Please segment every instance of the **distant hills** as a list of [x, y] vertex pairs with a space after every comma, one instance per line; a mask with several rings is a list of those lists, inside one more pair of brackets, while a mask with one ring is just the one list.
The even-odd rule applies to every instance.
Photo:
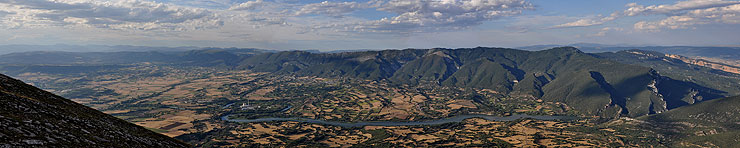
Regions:
[[111, 52], [74, 52], [52, 51], [43, 51], [23, 52], [0, 55], [0, 71], [6, 74], [14, 75], [26, 72], [65, 73], [82, 73], [110, 69], [115, 69], [143, 63], [176, 65], [191, 66], [217, 66], [232, 67], [239, 63], [242, 58], [271, 51], [255, 49], [227, 48], [204, 48], [206, 49], [182, 51], [153, 51], [135, 52], [131, 51]]
[[95, 64], [128, 64], [141, 62], [164, 63], [178, 63], [191, 61], [198, 62], [205, 62], [205, 60], [227, 60], [239, 56], [250, 55], [267, 52], [275, 52], [275, 51], [256, 49], [234, 48], [200, 48], [197, 50], [170, 51], [159, 51], [155, 50], [149, 51], [125, 51], [103, 52], [79, 52], [57, 51], [36, 51], [12, 53], [0, 55], [0, 64], [53, 64], [57, 65], [82, 64], [90, 65]]
[[[611, 117], [625, 116], [634, 117], [663, 112], [675, 108], [699, 102], [727, 96], [739, 95], [740, 89], [737, 75], [690, 64], [668, 57], [661, 53], [653, 51], [639, 50], [599, 53], [586, 53], [574, 47], [561, 47], [538, 51], [531, 51], [503, 48], [472, 48], [448, 49], [441, 48], [323, 53], [300, 51], [289, 51], [279, 52], [255, 49], [223, 48], [213, 48], [197, 50], [161, 52], [29, 52], [0, 55], [0, 71], [13, 75], [28, 72], [61, 73], [81, 73], [108, 68], [118, 68], [141, 62], [189, 66], [215, 66], [233, 69], [248, 69], [254, 71], [303, 76], [336, 77], [386, 81], [399, 85], [436, 85], [453, 87], [489, 89], [508, 96], [538, 98], [545, 100], [564, 103], [584, 114]], [[636, 52], [646, 53], [645, 55], [633, 54]]]
[[74, 52], [119, 52], [124, 51], [135, 52], [158, 51], [162, 52], [177, 51], [182, 51], [203, 49], [200, 47], [187, 46], [179, 47], [159, 47], [141, 46], [119, 45], [110, 46], [108, 45], [78, 45], [58, 44], [53, 45], [0, 45], [0, 55], [12, 53], [24, 52], [39, 51], [51, 51]]
[[724, 47], [702, 46], [647, 46], [625, 45], [606, 45], [602, 44], [582, 43], [577, 44], [561, 45], [535, 45], [531, 46], [517, 47], [517, 49], [537, 51], [542, 50], [548, 49], [556, 47], [569, 46], [575, 47], [585, 52], [590, 53], [615, 52], [626, 50], [637, 49], [647, 51], [653, 51], [668, 54], [672, 54], [685, 56], [694, 58], [695, 57], [704, 57], [722, 59], [736, 60], [740, 60], [740, 47]]
[[185, 143], [151, 131], [147, 129], [66, 99], [26, 84], [18, 80], [0, 74], [0, 147], [190, 147]]

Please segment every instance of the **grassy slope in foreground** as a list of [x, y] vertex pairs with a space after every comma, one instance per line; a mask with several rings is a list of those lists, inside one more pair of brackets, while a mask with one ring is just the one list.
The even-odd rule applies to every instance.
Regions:
[[0, 147], [60, 146], [66, 146], [75, 147], [79, 146], [94, 147], [187, 147], [187, 144], [177, 140], [151, 131], [144, 128], [93, 109], [26, 84], [21, 81], [0, 74]]

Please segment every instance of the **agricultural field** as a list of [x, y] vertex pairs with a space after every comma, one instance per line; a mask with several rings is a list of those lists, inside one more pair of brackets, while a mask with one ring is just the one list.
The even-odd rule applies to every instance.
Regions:
[[502, 122], [474, 118], [458, 123], [452, 123], [429, 126], [369, 126], [352, 128], [295, 122], [269, 122], [236, 124], [232, 123], [227, 127], [214, 130], [208, 135], [199, 135], [191, 134], [180, 138], [191, 143], [197, 143], [195, 146], [212, 147], [275, 146], [286, 146], [355, 147], [373, 146], [386, 147], [390, 146], [413, 147], [425, 147], [435, 145], [459, 147], [604, 147], [626, 146], [637, 147], [658, 143], [657, 138], [644, 135], [633, 137], [635, 135], [644, 133], [623, 133], [607, 127], [599, 127], [584, 120], [564, 122], [560, 121], [547, 121], [523, 119], [514, 121]]
[[595, 129], [581, 129], [596, 126], [591, 120], [565, 121], [521, 120], [502, 122], [473, 118], [460, 123], [448, 123], [440, 125], [346, 127], [288, 121], [280, 122], [235, 123], [221, 120], [228, 114], [230, 119], [252, 119], [270, 117], [297, 117], [342, 122], [385, 121], [425, 121], [470, 114], [481, 114], [497, 116], [506, 116], [514, 114], [579, 116], [577, 112], [565, 104], [545, 101], [529, 96], [510, 96], [488, 89], [464, 89], [431, 85], [412, 86], [395, 84], [389, 82], [348, 79], [336, 79], [251, 72], [247, 70], [237, 70], [197, 67], [181, 67], [161, 65], [138, 65], [119, 69], [114, 72], [99, 71], [94, 74], [60, 74], [24, 73], [18, 77], [31, 84], [44, 84], [42, 88], [83, 104], [165, 135], [177, 138], [198, 146], [267, 146], [290, 145], [342, 147], [353, 146], [387, 146], [391, 145], [418, 146], [443, 145], [447, 146], [522, 147], [549, 146], [582, 147], [627, 145], [638, 146], [624, 140], [628, 135], [609, 136], [614, 130], [607, 127]]

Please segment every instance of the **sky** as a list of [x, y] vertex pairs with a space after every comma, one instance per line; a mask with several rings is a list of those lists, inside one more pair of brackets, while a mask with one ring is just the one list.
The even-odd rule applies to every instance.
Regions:
[[58, 44], [89, 45], [189, 46], [257, 48], [283, 50], [324, 50], [428, 48], [489, 47], [512, 47], [553, 44], [564, 45], [578, 43], [594, 43], [616, 45], [651, 45], [740, 46], [740, 1], [708, 0], [673, 1], [669, 0], [365, 0], [361, 1], [319, 0], [0, 0], [0, 45], [15, 44], [48, 45]]

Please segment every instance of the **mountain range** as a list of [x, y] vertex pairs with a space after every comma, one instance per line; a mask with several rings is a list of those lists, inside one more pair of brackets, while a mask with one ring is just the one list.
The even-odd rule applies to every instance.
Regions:
[[[82, 72], [104, 68], [119, 68], [127, 63], [148, 62], [200, 66], [215, 66], [290, 75], [352, 78], [392, 82], [399, 85], [436, 85], [466, 88], [482, 88], [513, 96], [540, 98], [547, 101], [562, 102], [585, 114], [606, 117], [617, 117], [621, 116], [634, 117], [662, 112], [685, 105], [727, 96], [737, 95], [740, 91], [737, 86], [739, 75], [720, 72], [681, 61], [662, 59], [674, 59], [657, 52], [640, 50], [598, 53], [586, 53], [574, 47], [561, 47], [538, 51], [528, 51], [515, 49], [478, 47], [474, 48], [446, 49], [441, 48], [346, 52], [332, 53], [317, 53], [301, 51], [290, 51], [278, 52], [250, 49], [224, 49], [220, 48], [174, 52], [30, 52], [1, 55], [0, 63], [6, 63], [0, 69], [7, 74], [17, 74], [32, 71], [71, 73]], [[649, 59], [634, 52], [659, 56]]]
[[538, 45], [519, 47], [516, 48], [518, 49], [535, 51], [539, 50], [543, 50], [558, 47], [568, 46], [575, 47], [585, 52], [590, 53], [616, 52], [626, 50], [637, 49], [645, 51], [652, 51], [667, 54], [679, 55], [694, 58], [700, 57], [724, 60], [733, 60], [735, 61], [740, 60], [740, 47], [734, 46], [723, 47], [721, 46], [665, 46], [643, 45], [611, 45], [587, 43], [575, 43], [577, 44], [561, 45]]
[[[466, 88], [470, 87], [490, 89], [505, 94], [540, 98], [544, 100], [565, 103], [588, 115], [637, 117], [643, 115], [663, 112], [676, 107], [697, 102], [723, 97], [730, 91], [736, 94], [737, 90], [719, 90], [698, 85], [693, 82], [678, 80], [662, 75], [654, 69], [637, 65], [625, 64], [583, 52], [573, 47], [564, 47], [538, 51], [529, 51], [501, 48], [481, 48], [445, 49], [414, 49], [335, 53], [282, 52], [261, 54], [246, 58], [240, 63], [239, 67], [256, 71], [291, 74], [302, 76], [343, 77], [390, 81], [397, 84], [412, 85], [420, 85], [427, 84]], [[607, 57], [608, 53], [600, 56]]]

